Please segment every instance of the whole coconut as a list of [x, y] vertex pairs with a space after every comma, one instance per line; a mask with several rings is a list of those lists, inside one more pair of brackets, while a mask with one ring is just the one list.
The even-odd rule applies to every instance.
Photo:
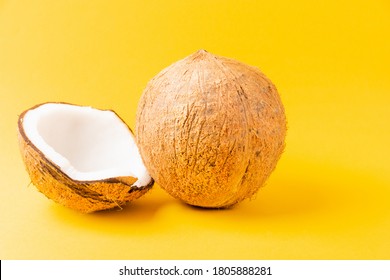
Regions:
[[201, 50], [165, 68], [147, 84], [138, 106], [136, 124], [136, 140], [146, 168], [157, 183], [171, 195], [191, 205], [216, 208], [228, 207], [254, 195], [264, 183], [274, 169], [285, 145], [286, 119], [282, 103], [275, 87], [269, 79], [256, 68], [232, 59], [219, 56]]

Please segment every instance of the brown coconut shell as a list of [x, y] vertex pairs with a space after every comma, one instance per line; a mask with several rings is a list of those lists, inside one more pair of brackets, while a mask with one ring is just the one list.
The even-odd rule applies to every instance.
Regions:
[[23, 112], [18, 119], [18, 138], [19, 146], [23, 161], [32, 183], [43, 194], [50, 199], [66, 207], [85, 213], [91, 213], [97, 211], [119, 207], [120, 208], [127, 203], [140, 197], [152, 188], [154, 181], [153, 178], [150, 183], [143, 187], [132, 186], [138, 179], [130, 176], [113, 178], [93, 181], [82, 181], [74, 180], [61, 171], [60, 167], [46, 158], [44, 154], [29, 140], [24, 131], [23, 126], [23, 120], [26, 112], [43, 104], [41, 104]]
[[228, 207], [254, 195], [265, 182], [275, 167], [285, 147], [286, 125], [285, 111], [276, 87], [258, 68], [250, 66], [235, 60], [219, 56], [201, 50], [165, 68], [148, 83], [139, 102], [136, 119], [136, 130], [137, 144], [144, 162], [149, 172], [156, 182], [171, 195], [189, 204], [204, 207]]

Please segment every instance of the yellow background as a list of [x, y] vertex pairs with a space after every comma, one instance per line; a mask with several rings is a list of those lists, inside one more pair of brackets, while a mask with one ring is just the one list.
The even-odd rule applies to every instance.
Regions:
[[[0, 0], [0, 129], [1, 133], [0, 170], [0, 259], [390, 259], [390, 16], [390, 2], [386, 0], [358, 1], [329, 0], [325, 1], [216, 1], [210, 0], [188, 1], [78, 1], [22, 1]], [[150, 193], [121, 211], [110, 211], [87, 215], [77, 213], [49, 201], [30, 184], [17, 147], [16, 128], [18, 114], [36, 104], [49, 101], [61, 101], [114, 110], [133, 128], [137, 103], [147, 82], [164, 67], [199, 49], [233, 58], [258, 67], [276, 84], [285, 106], [289, 124], [286, 150], [267, 184], [253, 200], [245, 202], [230, 210], [203, 210], [187, 206], [172, 198], [156, 185]]]

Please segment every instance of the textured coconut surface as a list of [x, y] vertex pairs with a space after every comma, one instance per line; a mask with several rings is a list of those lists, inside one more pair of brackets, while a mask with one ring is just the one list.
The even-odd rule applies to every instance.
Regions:
[[[0, 1], [0, 175], [0, 259], [390, 259], [390, 132], [390, 79], [389, 5], [387, 1], [251, 1], [71, 1]], [[30, 181], [18, 147], [17, 124], [19, 114], [34, 105], [50, 101], [60, 101], [114, 110], [135, 131], [136, 108], [148, 81], [167, 66], [195, 52], [200, 49], [225, 57], [230, 57], [259, 68], [275, 85], [281, 97], [288, 121], [286, 148], [270, 178], [254, 197], [226, 210], [210, 210], [189, 206], [170, 196], [157, 184], [141, 198], [119, 209], [87, 214], [69, 209], [46, 198]]]
[[286, 127], [286, 119], [283, 106], [276, 88], [270, 80], [258, 69], [233, 59], [214, 55], [204, 50], [200, 50], [164, 69], [148, 83], [139, 102], [136, 121], [137, 143], [142, 157], [152, 177], [169, 193], [175, 197], [194, 206], [218, 208], [229, 207], [245, 199], [252, 197], [264, 183], [276, 166], [285, 145]]

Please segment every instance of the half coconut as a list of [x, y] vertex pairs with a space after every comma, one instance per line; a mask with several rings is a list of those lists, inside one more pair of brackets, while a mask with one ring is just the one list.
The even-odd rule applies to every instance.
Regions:
[[69, 208], [86, 213], [118, 207], [140, 197], [150, 189], [154, 182], [148, 173], [143, 163], [135, 142], [134, 136], [129, 128], [116, 113], [110, 110], [101, 110], [89, 107], [62, 103], [44, 103], [27, 110], [20, 115], [18, 122], [18, 136], [21, 153], [28, 173], [32, 182], [38, 190], [54, 201]]

